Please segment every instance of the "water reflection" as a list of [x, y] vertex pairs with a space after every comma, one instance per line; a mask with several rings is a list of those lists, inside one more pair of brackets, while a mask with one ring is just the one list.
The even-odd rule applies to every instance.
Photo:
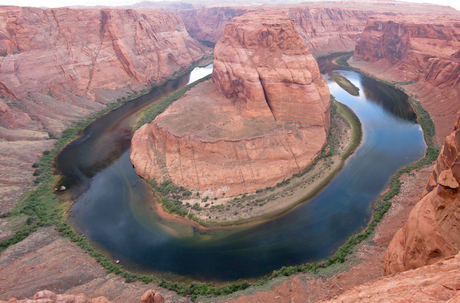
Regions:
[[[129, 158], [129, 150], [124, 143], [127, 139], [122, 130], [129, 129], [129, 118], [136, 109], [128, 109], [103, 122], [99, 121], [87, 129], [73, 152], [62, 152], [60, 160], [64, 172], [81, 171], [90, 185], [78, 193], [79, 197], [73, 207], [70, 222], [93, 243], [108, 253], [111, 258], [121, 260], [122, 265], [132, 270], [178, 280], [187, 278], [208, 281], [225, 281], [262, 276], [283, 266], [324, 259], [329, 256], [352, 235], [364, 227], [373, 213], [370, 205], [388, 184], [391, 174], [399, 168], [423, 157], [426, 148], [420, 127], [414, 121], [410, 106], [404, 99], [393, 100], [394, 92], [379, 92], [380, 86], [369, 82], [366, 77], [352, 71], [340, 70], [340, 74], [346, 77], [362, 90], [369, 92], [357, 97], [351, 96], [332, 81], [328, 81], [331, 92], [340, 102], [344, 103], [355, 111], [363, 124], [363, 143], [347, 161], [343, 169], [326, 188], [310, 201], [297, 207], [281, 217], [259, 225], [216, 229], [204, 231], [181, 221], [165, 220], [155, 212], [153, 200], [148, 185], [136, 175]], [[78, 181], [80, 177], [76, 174], [70, 176]], [[114, 156], [113, 149], [117, 149], [118, 157]], [[102, 164], [97, 163], [96, 159], [102, 159]]]

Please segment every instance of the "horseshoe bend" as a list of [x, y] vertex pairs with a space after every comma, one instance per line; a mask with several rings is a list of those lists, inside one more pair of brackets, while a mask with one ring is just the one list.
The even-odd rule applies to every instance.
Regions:
[[330, 98], [329, 91], [325, 78], [321, 75], [316, 61], [304, 44], [294, 25], [293, 20], [281, 14], [264, 15], [258, 14], [248, 14], [235, 18], [226, 26], [224, 35], [215, 46], [213, 80], [200, 84], [192, 89], [149, 124], [142, 127], [134, 134], [132, 142], [131, 159], [138, 174], [147, 179], [154, 179], [159, 183], [169, 180], [175, 185], [202, 192], [211, 193], [211, 197], [229, 196], [273, 186], [297, 173], [301, 172], [317, 158], [325, 144], [329, 128]]

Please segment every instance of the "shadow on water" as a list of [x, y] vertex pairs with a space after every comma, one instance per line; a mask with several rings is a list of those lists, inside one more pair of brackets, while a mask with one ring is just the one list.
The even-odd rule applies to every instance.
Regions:
[[[391, 176], [398, 168], [412, 163], [423, 156], [426, 148], [420, 126], [414, 122], [410, 106], [404, 98], [393, 100], [395, 93], [369, 82], [364, 76], [352, 71], [337, 70], [341, 74], [366, 93], [358, 97], [351, 96], [332, 81], [328, 81], [331, 92], [338, 100], [354, 110], [363, 124], [363, 140], [361, 145], [347, 161], [341, 172], [314, 198], [275, 219], [256, 225], [200, 230], [183, 221], [165, 220], [154, 211], [155, 206], [149, 186], [135, 173], [129, 158], [130, 116], [139, 109], [128, 106], [105, 116], [91, 124], [77, 141], [72, 144], [59, 155], [59, 170], [71, 180], [71, 188], [76, 198], [68, 221], [93, 244], [108, 254], [110, 258], [120, 260], [123, 267], [137, 272], [154, 274], [160, 277], [177, 280], [227, 281], [260, 277], [284, 266], [319, 260], [327, 258], [352, 235], [366, 226], [372, 214], [371, 204], [388, 185]], [[171, 86], [175, 89], [188, 81], [184, 80]], [[166, 94], [163, 90], [158, 95]]]

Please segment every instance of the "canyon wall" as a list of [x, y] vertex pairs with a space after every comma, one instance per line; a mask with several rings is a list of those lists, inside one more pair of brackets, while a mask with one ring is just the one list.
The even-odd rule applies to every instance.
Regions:
[[181, 16], [190, 35], [195, 38], [206, 42], [216, 43], [224, 34], [224, 29], [226, 24], [235, 17], [240, 16], [248, 12], [254, 12], [260, 14], [270, 14], [282, 12], [294, 20], [296, 28], [306, 45], [314, 56], [318, 56], [327, 54], [331, 52], [346, 51], [352, 51], [359, 36], [365, 26], [368, 16], [376, 14], [372, 11], [366, 11], [351, 9], [315, 7], [281, 7], [271, 8], [254, 6], [252, 7], [220, 7], [204, 8], [193, 10], [184, 10], [178, 12]]
[[459, 191], [460, 173], [460, 113], [453, 131], [446, 139], [422, 198], [412, 210], [405, 226], [397, 232], [387, 249], [384, 262], [384, 274], [390, 274], [415, 268], [434, 263], [440, 259], [457, 254], [460, 249], [460, 195]]
[[58, 135], [74, 122], [79, 121], [104, 108], [109, 103], [116, 102], [170, 76], [175, 72], [188, 67], [203, 56], [208, 49], [202, 46], [189, 36], [180, 17], [170, 12], [111, 9], [46, 9], [4, 6], [0, 8], [0, 153], [5, 164], [0, 166], [0, 173], [3, 181], [0, 186], [0, 213], [11, 209], [26, 186], [33, 180], [31, 164], [37, 161], [43, 150], [52, 148], [54, 141], [49, 139]]
[[324, 77], [320, 75], [319, 69], [316, 61], [305, 46], [291, 19], [282, 15], [263, 15], [250, 13], [241, 17], [237, 17], [225, 27], [225, 35], [220, 39], [215, 48], [212, 80], [218, 90], [228, 99], [233, 99], [235, 106], [241, 110], [241, 116], [246, 119], [286, 121], [321, 126], [329, 130], [329, 91]]
[[49, 9], [4, 7], [0, 11], [0, 55], [0, 91], [2, 95], [18, 99], [25, 98], [32, 92], [51, 95], [58, 98], [64, 97], [69, 93], [81, 96], [90, 100], [99, 100], [97, 89], [115, 89], [130, 86], [148, 85], [165, 79], [176, 71], [188, 67], [193, 62], [201, 58], [203, 54], [203, 48], [188, 35], [180, 18], [177, 14], [167, 12], [106, 9], [97, 10]]
[[460, 97], [460, 60], [458, 56], [460, 48], [460, 17], [449, 17], [439, 18], [427, 17], [395, 18], [380, 17], [370, 19], [356, 46], [354, 56], [349, 63], [370, 73], [393, 82], [402, 87], [405, 91], [421, 101], [423, 106], [430, 114], [435, 124], [438, 143], [442, 144], [443, 140], [451, 132], [451, 126], [456, 122], [456, 114], [460, 108], [458, 101]]
[[301, 40], [291, 19], [282, 14], [274, 15], [247, 14], [233, 19], [226, 27], [225, 35], [215, 46], [213, 80], [198, 85], [171, 106], [151, 123], [140, 128], [132, 138], [131, 160], [138, 174], [147, 179], [155, 179], [158, 183], [168, 179], [178, 186], [209, 193], [213, 196], [233, 195], [272, 186], [296, 173], [303, 171], [317, 157], [325, 143], [329, 126], [330, 95], [325, 79], [319, 72], [318, 65]]

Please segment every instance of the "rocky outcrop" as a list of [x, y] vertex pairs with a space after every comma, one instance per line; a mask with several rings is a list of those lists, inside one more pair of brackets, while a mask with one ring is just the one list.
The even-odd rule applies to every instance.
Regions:
[[213, 81], [217, 89], [227, 98], [232, 100], [237, 108], [241, 110], [241, 116], [246, 119], [286, 121], [322, 126], [327, 130], [329, 126], [329, 91], [325, 79], [320, 74], [316, 60], [309, 52], [296, 30], [292, 19], [279, 14], [272, 15], [247, 14], [241, 17], [234, 18], [226, 27], [224, 37], [220, 39], [215, 48], [214, 58]]
[[233, 19], [226, 27], [226, 35], [215, 45], [213, 83], [206, 82], [197, 86], [171, 106], [151, 123], [140, 128], [132, 139], [131, 159], [136, 170], [142, 177], [162, 182], [167, 179], [179, 186], [204, 192], [209, 190], [216, 196], [248, 192], [274, 185], [286, 178], [305, 169], [318, 155], [325, 143], [329, 125], [330, 96], [324, 77], [320, 75], [317, 63], [308, 51], [295, 29], [292, 20], [283, 15], [247, 15]]
[[[38, 292], [34, 295], [32, 300], [27, 299], [19, 300], [11, 298], [7, 301], [0, 301], [0, 303], [112, 303], [107, 298], [103, 297], [99, 297], [92, 299], [87, 298], [84, 294], [73, 295], [57, 294], [48, 290], [44, 290]], [[141, 298], [141, 303], [164, 303], [164, 299], [161, 294], [152, 290], [148, 290]]]
[[182, 19], [189, 34], [194, 38], [210, 45], [217, 43], [224, 33], [225, 25], [235, 17], [245, 14], [248, 10], [248, 8], [228, 7], [210, 7], [208, 8], [193, 9], [187, 10], [182, 10], [178, 12]]
[[19, 99], [27, 97], [31, 91], [61, 97], [66, 96], [69, 92], [93, 100], [98, 100], [97, 89], [114, 89], [130, 86], [148, 85], [164, 79], [176, 71], [184, 68], [202, 57], [203, 50], [188, 34], [179, 16], [171, 12], [106, 9], [91, 10], [59, 8], [50, 9], [3, 7], [0, 11], [0, 53], [5, 56], [0, 58], [0, 93], [5, 96], [9, 96]]
[[446, 17], [440, 19], [429, 17], [419, 18], [415, 17], [407, 18], [384, 18], [380, 17], [370, 19], [356, 46], [354, 57], [349, 63], [370, 72], [391, 79], [404, 87], [407, 92], [415, 95], [421, 100], [424, 107], [430, 114], [435, 123], [438, 141], [441, 145], [443, 140], [450, 132], [451, 127], [455, 122], [457, 113], [460, 108], [458, 101], [460, 97], [460, 60], [457, 55], [460, 48], [460, 29], [458, 25], [460, 18]]
[[448, 302], [452, 303], [460, 301], [460, 285], [458, 281], [460, 280], [460, 254], [441, 260], [432, 265], [422, 267], [414, 270], [385, 277], [357, 286], [330, 300], [326, 301], [319, 301], [326, 303], [338, 302], [342, 303], [361, 302], [371, 303], [384, 302], [403, 302], [407, 303], [430, 302]]
[[[18, 197], [24, 192], [34, 170], [31, 166], [44, 150], [37, 150], [37, 141], [59, 136], [61, 132], [75, 122], [86, 118], [109, 103], [124, 99], [156, 82], [163, 80], [177, 71], [187, 67], [202, 57], [206, 49], [189, 36], [180, 17], [175, 13], [155, 11], [138, 11], [126, 9], [70, 9], [66, 8], [50, 9], [11, 7], [2, 6], [0, 10], [0, 154], [8, 164], [0, 169], [3, 181], [0, 185], [0, 212], [8, 211], [18, 201]], [[11, 153], [11, 139], [21, 147], [19, 154]], [[50, 146], [52, 141], [40, 145]]]
[[276, 6], [264, 5], [263, 7], [257, 6], [210, 7], [190, 10], [179, 11], [187, 30], [191, 36], [206, 43], [216, 43], [224, 34], [225, 25], [235, 17], [240, 16], [248, 12], [252, 12], [260, 14], [282, 13], [293, 19], [297, 30], [312, 54], [316, 57], [335, 52], [348, 51], [353, 51], [358, 40], [366, 25], [367, 20], [372, 16], [380, 15], [395, 16], [403, 16], [424, 15], [439, 12], [443, 14], [456, 14], [455, 9], [434, 5], [420, 4], [392, 3], [388, 0], [384, 3], [365, 3], [349, 1], [345, 2], [334, 1], [330, 2], [313, 3], [307, 2], [302, 5], [294, 6]]
[[440, 259], [456, 254], [460, 248], [460, 195], [459, 191], [460, 173], [460, 113], [453, 132], [447, 137], [424, 193], [422, 200], [414, 207], [409, 216], [406, 226], [397, 232], [387, 249], [384, 262], [384, 273], [389, 274], [415, 268], [434, 263]]

